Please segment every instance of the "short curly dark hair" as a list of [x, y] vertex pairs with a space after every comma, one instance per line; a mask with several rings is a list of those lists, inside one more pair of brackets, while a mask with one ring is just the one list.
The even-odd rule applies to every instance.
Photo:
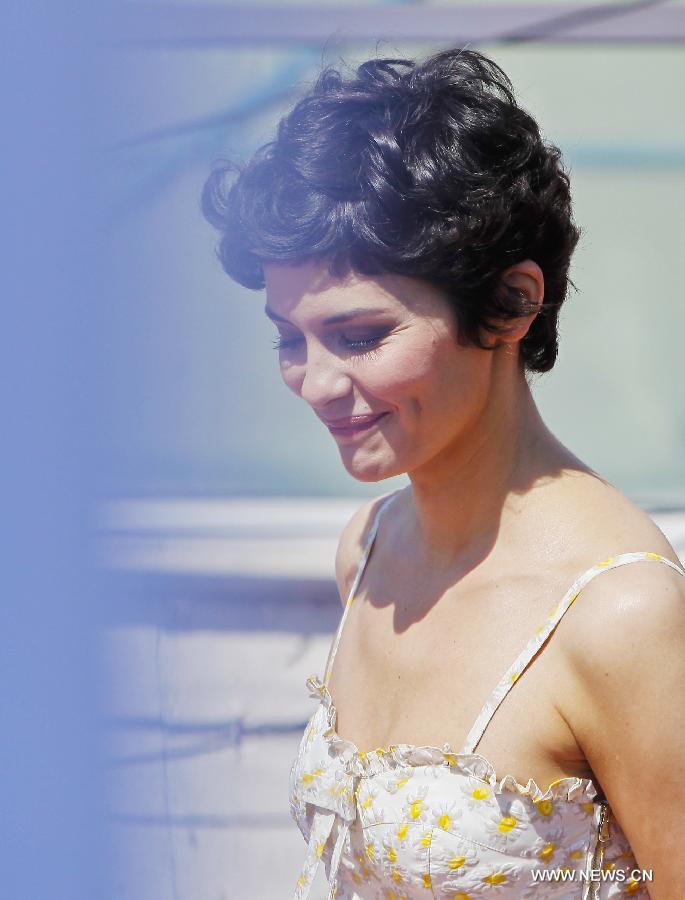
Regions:
[[409, 59], [368, 59], [347, 79], [334, 67], [325, 67], [309, 91], [279, 123], [276, 138], [259, 149], [245, 166], [222, 159], [215, 163], [201, 193], [204, 216], [222, 232], [217, 254], [225, 271], [240, 284], [257, 290], [264, 287], [263, 263], [295, 264], [317, 258], [326, 260], [332, 275], [393, 273], [422, 279], [442, 289], [455, 311], [460, 341], [483, 347], [482, 329], [497, 331], [496, 319], [510, 320], [530, 312], [525, 298], [502, 285], [502, 271], [519, 261], [532, 258], [541, 268], [545, 281], [544, 304], [521, 342], [521, 362], [528, 371], [544, 372], [552, 368], [558, 352], [557, 314], [568, 292], [570, 258], [580, 235], [572, 217], [569, 183], [558, 147], [545, 142], [534, 119], [517, 104], [509, 78], [496, 63], [475, 50], [447, 49], [418, 64]]

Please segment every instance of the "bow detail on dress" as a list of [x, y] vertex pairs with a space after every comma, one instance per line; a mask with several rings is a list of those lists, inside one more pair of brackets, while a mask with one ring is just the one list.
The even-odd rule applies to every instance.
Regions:
[[313, 818], [304, 865], [297, 883], [293, 900], [305, 900], [309, 895], [311, 886], [331, 833], [336, 829], [328, 876], [330, 887], [329, 900], [335, 897], [336, 878], [344, 843], [351, 825], [355, 821], [357, 813], [356, 794], [361, 775], [350, 772], [341, 759], [341, 765], [334, 770], [332, 779], [321, 780], [317, 773], [309, 773], [299, 792], [301, 801], [312, 806], [314, 810]]
[[[330, 887], [329, 900], [333, 900], [336, 892], [336, 877], [344, 844], [350, 827], [357, 817], [357, 789], [363, 773], [353, 752], [341, 750], [333, 763], [329, 761], [326, 769], [315, 769], [302, 775], [297, 788], [298, 798], [301, 803], [309, 805], [313, 810], [313, 818], [304, 865], [297, 882], [293, 900], [305, 900], [309, 895], [312, 883], [330, 836], [335, 834], [328, 876]], [[324, 701], [329, 729], [333, 729], [335, 718], [335, 709], [331, 704], [327, 686], [314, 675], [306, 680], [311, 695]]]

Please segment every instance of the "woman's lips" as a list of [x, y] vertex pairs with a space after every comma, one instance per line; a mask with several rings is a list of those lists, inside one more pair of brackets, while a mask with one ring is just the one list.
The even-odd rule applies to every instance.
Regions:
[[387, 411], [373, 416], [354, 416], [349, 418], [330, 421], [324, 420], [331, 433], [335, 436], [351, 435], [365, 431], [371, 428], [381, 419], [388, 415]]

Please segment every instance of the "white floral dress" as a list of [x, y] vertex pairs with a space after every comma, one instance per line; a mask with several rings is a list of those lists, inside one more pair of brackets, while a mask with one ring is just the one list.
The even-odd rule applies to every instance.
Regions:
[[509, 774], [498, 778], [490, 761], [474, 751], [497, 707], [586, 584], [600, 573], [635, 561], [652, 560], [667, 564], [685, 576], [685, 572], [666, 558], [650, 552], [632, 552], [604, 560], [579, 577], [506, 672], [481, 711], [461, 750], [400, 744], [365, 753], [336, 733], [336, 711], [327, 687], [343, 627], [373, 544], [382, 512], [397, 494], [393, 494], [382, 504], [375, 519], [330, 652], [323, 683], [315, 675], [306, 680], [311, 693], [319, 702], [304, 734], [290, 774], [290, 810], [309, 846], [292, 900], [306, 900], [319, 862], [323, 859], [330, 886], [329, 900], [466, 900], [491, 897], [516, 898], [649, 898], [648, 882], [642, 879], [625, 835], [592, 780], [575, 777], [561, 778], [542, 791], [532, 779], [524, 786]]

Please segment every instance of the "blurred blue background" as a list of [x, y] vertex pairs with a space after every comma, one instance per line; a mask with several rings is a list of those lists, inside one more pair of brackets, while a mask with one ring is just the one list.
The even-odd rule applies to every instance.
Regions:
[[1, 187], [2, 376], [0, 380], [2, 479], [2, 598], [0, 604], [0, 710], [2, 725], [0, 748], [0, 895], [15, 900], [86, 900], [109, 896], [101, 735], [102, 671], [98, 647], [104, 579], [95, 566], [92, 551], [96, 486], [101, 474], [97, 355], [97, 258], [98, 180], [95, 167], [96, 113], [99, 106], [97, 45], [101, 38], [91, 7], [78, 1], [3, 4], [0, 97], [3, 125]]
[[239, 9], [220, 3], [122, 3], [104, 49], [101, 161], [102, 265], [92, 294], [100, 325], [96, 359], [103, 448], [98, 477], [97, 553], [108, 580], [102, 646], [113, 893], [122, 900], [213, 900], [290, 897], [305, 846], [287, 814], [287, 773], [305, 720], [312, 710], [303, 679], [321, 668], [340, 609], [332, 577], [337, 535], [361, 499], [404, 483], [360, 484], [347, 476], [329, 432], [281, 383], [263, 296], [229, 282], [214, 255], [217, 235], [200, 214], [200, 190], [215, 158], [245, 159], [272, 135], [277, 121], [327, 62], [357, 62], [374, 55], [419, 57], [445, 46], [467, 43], [488, 52], [513, 79], [519, 98], [563, 152], [571, 173], [576, 217], [584, 231], [571, 271], [577, 288], [562, 312], [560, 357], [553, 371], [536, 379], [534, 393], [549, 426], [574, 452], [650, 511], [681, 553], [685, 550], [685, 408], [681, 360], [685, 318], [678, 265], [685, 241], [685, 117], [683, 110], [685, 4], [488, 3], [258, 3]]

